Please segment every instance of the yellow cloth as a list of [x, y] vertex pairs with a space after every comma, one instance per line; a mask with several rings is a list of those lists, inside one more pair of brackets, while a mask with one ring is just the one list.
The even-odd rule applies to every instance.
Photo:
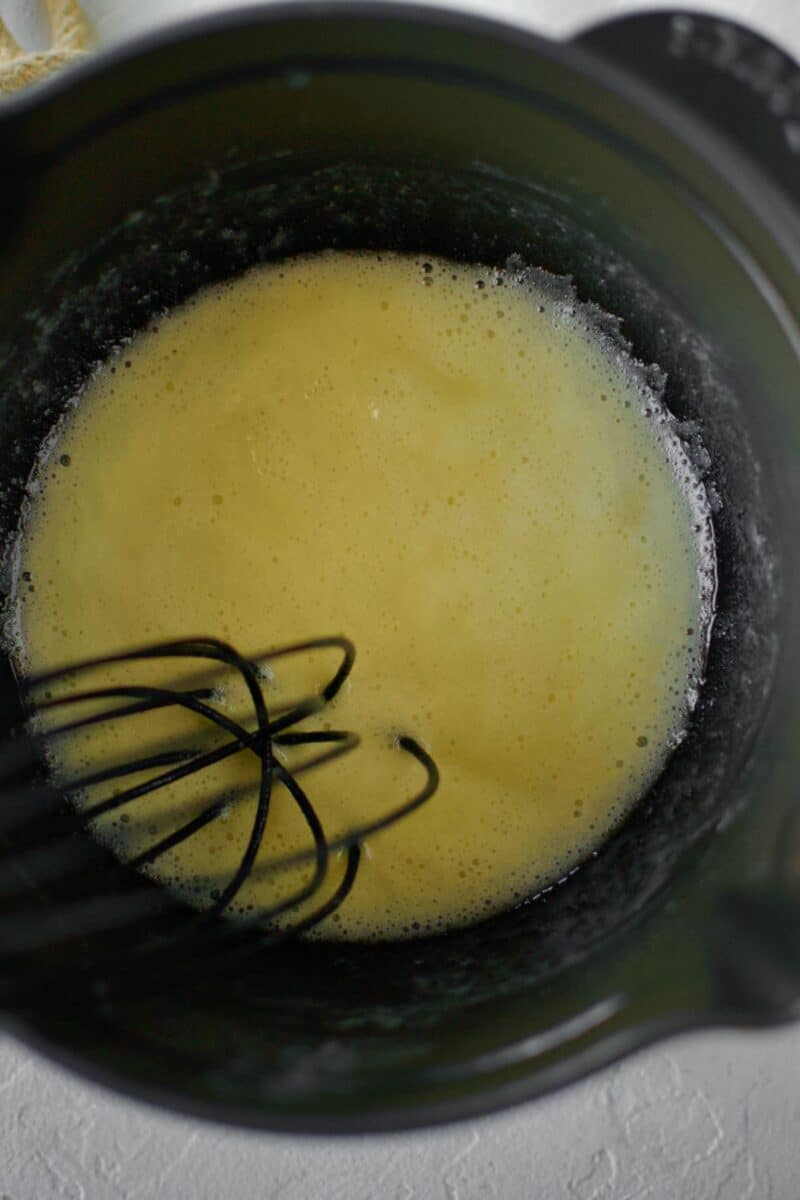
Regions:
[[21, 48], [0, 18], [0, 98], [45, 77], [82, 54], [89, 48], [93, 39], [90, 25], [76, 0], [43, 0], [48, 14], [51, 34], [51, 45], [44, 51], [28, 52]]

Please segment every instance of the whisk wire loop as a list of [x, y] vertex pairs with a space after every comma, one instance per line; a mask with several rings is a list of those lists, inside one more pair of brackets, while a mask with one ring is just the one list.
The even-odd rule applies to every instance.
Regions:
[[[0, 897], [36, 896], [37, 902], [0, 916], [0, 962], [50, 946], [101, 936], [104, 972], [134, 970], [130, 954], [110, 956], [106, 936], [121, 928], [135, 928], [139, 934], [136, 960], [177, 971], [202, 939], [204, 953], [213, 947], [214, 956], [244, 953], [247, 946], [273, 946], [308, 932], [339, 909], [356, 882], [365, 841], [423, 806], [438, 788], [439, 774], [432, 757], [408, 734], [396, 738], [396, 746], [421, 764], [426, 778], [414, 796], [330, 839], [300, 777], [357, 749], [359, 737], [348, 730], [304, 728], [304, 722], [330, 705], [347, 681], [355, 662], [355, 648], [347, 637], [305, 639], [246, 658], [227, 642], [211, 637], [177, 639], [86, 660], [21, 681], [25, 718], [0, 748], [0, 839]], [[185, 820], [121, 863], [92, 838], [98, 821], [150, 795], [186, 781], [238, 754], [250, 755], [257, 763], [255, 802], [245, 845], [233, 871], [212, 888], [205, 908], [187, 910], [146, 875], [154, 862], [253, 797], [253, 783], [193, 797]], [[50, 771], [58, 739], [81, 733], [104, 722], [121, 722], [156, 710], [179, 710], [199, 719], [200, 743], [150, 745], [118, 762], [94, 768], [62, 781]], [[338, 651], [339, 664], [317, 692], [269, 709], [263, 689], [278, 660], [328, 650]], [[196, 660], [203, 664], [203, 676], [171, 686], [136, 683], [79, 688], [74, 685], [92, 671], [171, 659]], [[275, 784], [289, 794], [309, 833], [309, 847], [273, 857], [261, 856]], [[219, 923], [248, 880], [310, 866], [309, 876], [276, 903]], [[233, 672], [245, 687], [251, 710], [246, 720], [221, 710], [219, 688], [209, 685], [208, 670]], [[322, 892], [333, 856], [346, 855], [342, 877], [330, 896], [304, 911]], [[88, 794], [98, 786], [122, 783], [112, 795], [89, 803]], [[66, 893], [50, 903], [45, 895], [51, 883], [66, 886]], [[24, 974], [12, 972], [6, 981], [21, 987]], [[169, 929], [157, 928], [159, 917], [170, 917]], [[290, 770], [283, 756], [287, 750], [295, 760]], [[304, 746], [312, 753], [296, 757]]]

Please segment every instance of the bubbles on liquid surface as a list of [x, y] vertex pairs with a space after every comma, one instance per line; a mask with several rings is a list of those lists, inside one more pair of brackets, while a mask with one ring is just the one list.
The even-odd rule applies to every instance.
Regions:
[[[333, 827], [352, 818], [350, 797], [377, 808], [414, 784], [386, 749], [388, 729], [404, 728], [429, 746], [441, 769], [443, 786], [428, 811], [367, 843], [359, 890], [323, 932], [327, 937], [412, 936], [474, 920], [551, 885], [597, 845], [650, 782], [683, 729], [697, 692], [713, 598], [713, 535], [705, 492], [671, 418], [660, 403], [658, 375], [633, 361], [605, 316], [578, 301], [566, 283], [512, 263], [505, 271], [418, 258], [341, 254], [295, 260], [207, 290], [129, 343], [94, 377], [43, 456], [19, 558], [29, 578], [17, 586], [21, 653], [32, 665], [105, 647], [204, 629], [230, 638], [245, 651], [318, 633], [346, 631], [360, 648], [352, 688], [329, 717], [364, 734], [365, 755], [314, 779], [315, 797]], [[222, 822], [151, 870], [168, 885], [198, 901], [209, 890], [203, 879], [237, 860], [247, 839], [248, 820], [235, 805]], [[160, 822], [143, 812], [104, 831], [122, 851], [133, 852]], [[289, 850], [297, 836], [286, 795], [275, 797], [268, 853]], [[252, 914], [272, 893], [253, 887], [241, 893], [239, 911]], [[345, 867], [341, 857], [331, 864], [331, 890]], [[290, 686], [276, 678], [270, 696]]]

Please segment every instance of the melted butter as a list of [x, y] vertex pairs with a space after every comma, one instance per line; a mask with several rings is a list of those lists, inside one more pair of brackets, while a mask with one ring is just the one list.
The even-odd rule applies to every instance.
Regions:
[[[441, 772], [441, 789], [423, 810], [368, 840], [353, 893], [317, 935], [343, 938], [403, 936], [460, 925], [514, 904], [564, 874], [599, 844], [653, 779], [686, 718], [686, 695], [696, 684], [704, 638], [701, 555], [691, 530], [698, 517], [681, 452], [640, 377], [577, 304], [543, 278], [394, 256], [328, 254], [255, 270], [230, 284], [208, 289], [140, 335], [94, 375], [42, 461], [18, 561], [36, 588], [20, 583], [19, 630], [26, 668], [34, 670], [156, 639], [208, 633], [228, 638], [244, 653], [314, 636], [346, 632], [359, 652], [351, 680], [329, 711], [307, 724], [357, 730], [363, 741], [358, 751], [303, 778], [329, 837], [398, 805], [421, 784], [420, 768], [395, 747], [397, 732], [411, 733], [433, 754]], [[253, 824], [253, 795], [151, 867], [153, 875], [198, 904], [235, 869]], [[123, 856], [137, 853], [175, 825], [175, 803], [197, 810], [196, 783], [146, 798], [96, 825]], [[147, 735], [116, 722], [60, 744], [59, 765], [67, 773], [170, 740], [183, 717], [150, 714]], [[309, 845], [308, 832], [288, 792], [276, 786], [259, 863]], [[337, 662], [325, 653], [279, 664], [266, 694], [273, 705], [320, 686]], [[257, 871], [238, 896], [234, 911], [256, 912], [309, 879], [308, 866], [277, 874]], [[240, 756], [202, 776], [203, 799], [253, 779], [253, 766]], [[162, 682], [188, 670], [167, 662], [150, 673]], [[323, 896], [342, 878], [344, 859], [334, 858]], [[232, 714], [245, 700], [228, 679], [224, 693]]]

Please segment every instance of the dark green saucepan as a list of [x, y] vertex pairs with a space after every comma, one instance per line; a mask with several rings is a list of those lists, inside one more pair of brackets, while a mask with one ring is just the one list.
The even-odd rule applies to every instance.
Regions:
[[[735, 26], [697, 17], [661, 14], [613, 23], [565, 45], [486, 22], [409, 7], [302, 4], [226, 13], [108, 52], [0, 106], [0, 534], [13, 532], [36, 450], [89, 369], [115, 342], [200, 286], [266, 260], [327, 247], [393, 248], [501, 264], [511, 255], [573, 277], [581, 295], [620, 317], [638, 356], [668, 373], [668, 397], [713, 496], [720, 571], [719, 604], [705, 685], [691, 730], [648, 795], [605, 847], [568, 880], [517, 911], [443, 938], [374, 946], [298, 944], [225, 970], [201, 964], [183, 992], [140, 988], [126, 1001], [96, 989], [81, 1006], [55, 1003], [6, 1014], [11, 1030], [84, 1073], [169, 1106], [245, 1125], [299, 1131], [359, 1131], [405, 1127], [471, 1115], [558, 1087], [665, 1033], [702, 1025], [776, 1022], [800, 1010], [800, 518], [800, 105], [796, 69], [782, 54]], [[0, 680], [4, 722], [18, 709], [13, 674], [5, 663]]]

